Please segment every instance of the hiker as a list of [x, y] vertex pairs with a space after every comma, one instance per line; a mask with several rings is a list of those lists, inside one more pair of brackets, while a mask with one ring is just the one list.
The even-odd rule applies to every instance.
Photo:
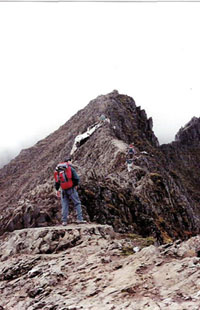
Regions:
[[71, 158], [66, 158], [64, 162], [58, 164], [54, 173], [55, 183], [55, 187], [57, 191], [57, 195], [59, 198], [59, 193], [60, 193], [59, 189], [61, 186], [61, 194], [62, 216], [62, 225], [66, 226], [69, 212], [69, 200], [71, 199], [76, 209], [77, 215], [77, 222], [78, 224], [82, 223], [86, 223], [87, 222], [83, 220], [81, 204], [78, 193], [76, 189], [80, 179], [76, 171], [71, 165]]
[[110, 124], [110, 119], [108, 118], [103, 114], [101, 114], [100, 118], [99, 116], [100, 122], [101, 123], [106, 123], [106, 122]]
[[126, 160], [128, 172], [130, 172], [132, 170], [133, 166], [134, 156], [136, 152], [132, 143], [131, 145], [130, 143], [129, 148], [127, 154], [127, 158]]
[[101, 122], [103, 122], [107, 119], [106, 118], [104, 114], [101, 114], [101, 116], [99, 118]]

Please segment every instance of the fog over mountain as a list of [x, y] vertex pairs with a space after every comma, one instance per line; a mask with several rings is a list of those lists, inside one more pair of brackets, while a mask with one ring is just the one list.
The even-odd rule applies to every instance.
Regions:
[[0, 133], [0, 160], [1, 166], [22, 149], [30, 146], [44, 138], [58, 128], [80, 109], [99, 94], [105, 94], [117, 88], [120, 93], [127, 94], [133, 97], [139, 106], [146, 110], [148, 117], [153, 117], [154, 131], [161, 144], [171, 142], [178, 131], [184, 125], [194, 116], [199, 117], [199, 104], [200, 100], [199, 81], [200, 63], [199, 59], [200, 49], [197, 38], [199, 34], [200, 22], [198, 11], [200, 3], [124, 3], [78, 3], [73, 1], [66, 3], [30, 3], [0, 3], [0, 29], [5, 29], [0, 34], [1, 47], [0, 52], [0, 81], [1, 89], [0, 94], [1, 112]]

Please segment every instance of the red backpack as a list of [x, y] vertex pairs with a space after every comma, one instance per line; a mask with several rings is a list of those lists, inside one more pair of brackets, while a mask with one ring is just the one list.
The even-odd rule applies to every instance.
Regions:
[[72, 173], [71, 166], [69, 165], [65, 162], [58, 164], [54, 173], [54, 177], [56, 182], [60, 182], [60, 185], [62, 189], [68, 189], [73, 187], [72, 177]]

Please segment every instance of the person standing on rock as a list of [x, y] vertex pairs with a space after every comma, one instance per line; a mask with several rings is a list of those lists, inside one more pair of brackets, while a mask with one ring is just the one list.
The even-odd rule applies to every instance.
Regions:
[[136, 152], [134, 148], [133, 144], [130, 144], [127, 152], [127, 156], [126, 160], [128, 172], [130, 172], [132, 170], [133, 166], [133, 164], [134, 156]]
[[55, 183], [55, 187], [57, 191], [57, 195], [59, 198], [60, 194], [59, 190], [61, 186], [61, 194], [62, 216], [62, 223], [65, 227], [67, 225], [67, 221], [69, 212], [69, 200], [71, 199], [76, 209], [77, 215], [77, 223], [85, 223], [87, 222], [83, 220], [81, 202], [78, 193], [76, 189], [78, 185], [80, 180], [78, 175], [76, 171], [71, 165], [71, 158], [66, 158], [64, 162], [59, 163], [56, 168], [54, 173]]

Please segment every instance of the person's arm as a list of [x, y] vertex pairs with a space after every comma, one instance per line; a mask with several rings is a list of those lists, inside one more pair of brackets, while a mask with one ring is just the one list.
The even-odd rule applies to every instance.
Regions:
[[58, 191], [60, 187], [60, 182], [55, 182], [55, 184], [54, 185], [56, 190]]
[[78, 185], [80, 181], [80, 179], [77, 173], [76, 174], [76, 170], [72, 167], [71, 166], [72, 175], [72, 179], [73, 185], [74, 187]]

